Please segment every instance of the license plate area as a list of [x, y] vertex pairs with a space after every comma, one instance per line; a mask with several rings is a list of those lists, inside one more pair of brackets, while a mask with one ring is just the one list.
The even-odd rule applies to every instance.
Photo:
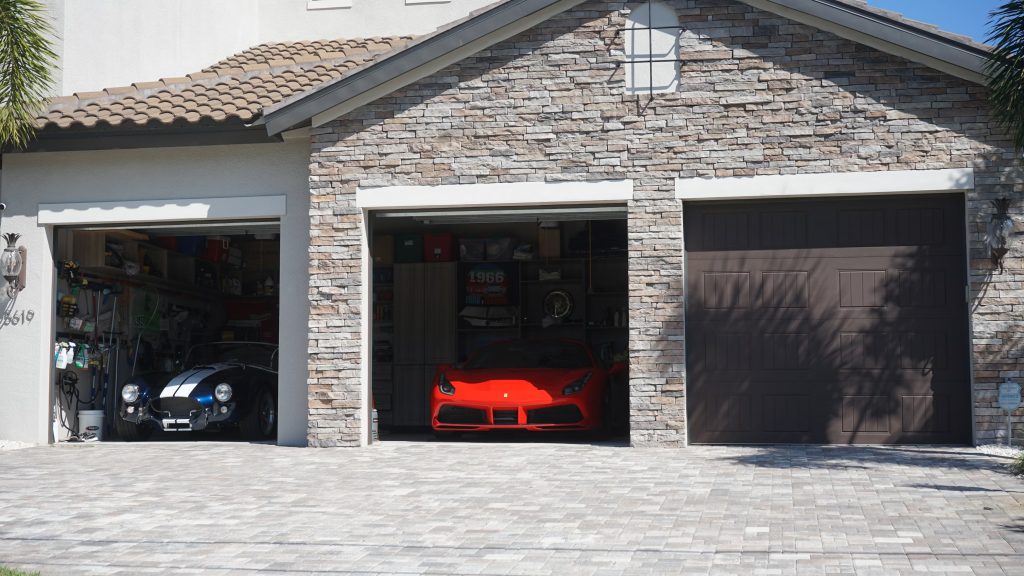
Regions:
[[514, 425], [518, 424], [518, 409], [504, 410], [495, 409], [493, 412], [493, 423], [496, 425]]
[[191, 431], [192, 428], [190, 420], [186, 419], [163, 419], [162, 422], [163, 429], [170, 432], [177, 431]]

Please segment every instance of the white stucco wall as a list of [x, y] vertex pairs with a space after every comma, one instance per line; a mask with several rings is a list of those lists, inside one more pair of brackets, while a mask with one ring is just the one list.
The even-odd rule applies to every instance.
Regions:
[[[308, 257], [309, 221], [308, 176], [309, 144], [305, 140], [274, 144], [26, 154], [4, 154], [0, 190], [8, 208], [2, 221], [2, 231], [23, 234], [20, 244], [29, 248], [27, 287], [14, 302], [13, 312], [33, 311], [32, 323], [0, 326], [0, 430], [0, 439], [46, 444], [50, 436], [55, 273], [52, 250], [52, 228], [37, 225], [37, 212], [40, 204], [241, 196], [287, 195], [287, 214], [282, 218], [281, 231], [280, 340], [281, 344], [279, 444], [306, 445], [307, 403]], [[0, 295], [0, 307], [7, 299]]]
[[[66, 94], [184, 75], [201, 69], [229, 55], [263, 42], [327, 39], [426, 33], [494, 0], [443, 0], [425, 3], [421, 0], [353, 0], [346, 2], [325, 0], [47, 0], [60, 36], [57, 49], [63, 60], [55, 92]], [[319, 2], [326, 6], [352, 5], [348, 8], [315, 9]]]

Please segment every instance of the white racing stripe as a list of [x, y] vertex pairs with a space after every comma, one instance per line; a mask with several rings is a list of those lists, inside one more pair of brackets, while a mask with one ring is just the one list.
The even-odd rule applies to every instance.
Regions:
[[174, 393], [174, 397], [180, 397], [187, 398], [198, 384], [196, 383], [188, 383], [182, 385], [178, 388], [176, 393]]
[[161, 391], [160, 398], [167, 398], [175, 396], [175, 394], [180, 387], [181, 386], [168, 385]]

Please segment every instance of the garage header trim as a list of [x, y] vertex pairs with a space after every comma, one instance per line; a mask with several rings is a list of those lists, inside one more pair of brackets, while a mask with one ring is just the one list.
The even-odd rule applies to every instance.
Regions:
[[756, 199], [794, 197], [826, 197], [848, 195], [905, 194], [947, 192], [956, 192], [974, 189], [974, 173], [972, 168], [959, 169], [859, 172], [741, 177], [676, 179], [676, 198], [686, 201]]
[[357, 207], [364, 209], [396, 209], [457, 208], [499, 206], [531, 206], [625, 202], [633, 198], [633, 180], [594, 182], [538, 182], [425, 186], [401, 186], [361, 189], [357, 191]]
[[267, 196], [129, 201], [91, 202], [59, 204], [39, 204], [38, 225], [71, 225], [182, 221], [227, 220], [280, 217], [286, 215], [286, 197], [282, 195]]

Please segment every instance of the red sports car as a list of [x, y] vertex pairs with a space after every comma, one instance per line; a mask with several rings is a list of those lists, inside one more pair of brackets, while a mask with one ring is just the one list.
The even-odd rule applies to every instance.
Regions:
[[585, 344], [574, 340], [552, 339], [528, 339], [494, 343], [479, 350], [464, 364], [456, 366], [440, 365], [434, 377], [431, 400], [432, 428], [440, 435], [455, 432], [502, 429], [547, 430], [593, 430], [602, 427], [604, 402], [610, 374], [615, 371], [602, 368]]

